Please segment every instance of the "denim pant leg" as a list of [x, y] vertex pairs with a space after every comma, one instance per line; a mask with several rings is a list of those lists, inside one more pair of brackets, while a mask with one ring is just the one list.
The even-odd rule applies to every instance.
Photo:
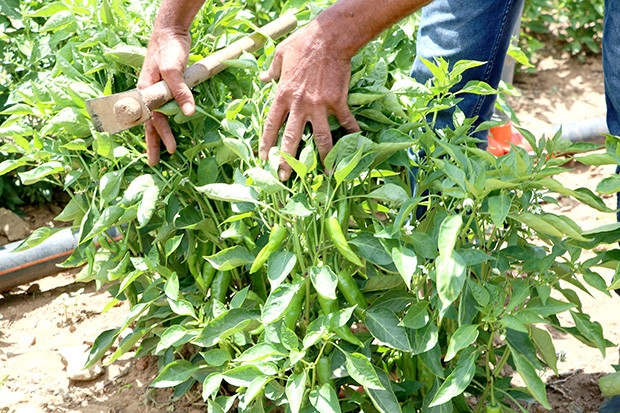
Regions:
[[[456, 86], [457, 90], [472, 80], [483, 81], [496, 88], [501, 80], [505, 59], [513, 31], [520, 18], [523, 7], [524, 0], [436, 0], [422, 9], [422, 17], [416, 43], [417, 51], [411, 74], [419, 83], [424, 83], [432, 77], [430, 70], [421, 62], [420, 57], [431, 61], [435, 58], [442, 57], [450, 63], [450, 67], [460, 60], [475, 60], [485, 62], [482, 66], [465, 71], [461, 82]], [[458, 105], [467, 118], [478, 116], [475, 126], [492, 118], [496, 97], [466, 94]], [[452, 110], [446, 110], [438, 113], [435, 124], [438, 129], [452, 125]], [[411, 169], [411, 187], [413, 196], [419, 195], [416, 180], [417, 167]], [[409, 152], [410, 157], [415, 162], [426, 155]], [[486, 141], [488, 132], [483, 131], [476, 134], [476, 138]], [[421, 207], [416, 214], [419, 219], [424, 212]]]
[[[462, 87], [470, 80], [484, 81], [494, 87], [499, 85], [507, 51], [515, 25], [519, 22], [524, 0], [436, 0], [422, 9], [422, 18], [417, 39], [417, 56], [410, 75], [422, 84], [433, 76], [425, 65], [420, 61], [419, 56], [431, 61], [438, 57], [442, 57], [452, 65], [460, 60], [475, 60], [486, 62], [482, 66], [468, 70], [463, 75], [463, 79], [456, 88]], [[458, 105], [466, 117], [478, 117], [476, 125], [492, 117], [496, 96], [466, 95]], [[436, 125], [440, 128], [452, 125], [452, 111], [447, 110], [440, 113]], [[481, 132], [476, 137], [486, 141], [487, 132]]]
[[[610, 134], [620, 136], [620, 27], [620, 3], [616, 0], [605, 0], [604, 21], [604, 30], [602, 56], [602, 61], [604, 76], [604, 82], [607, 114], [606, 116], [607, 124]], [[617, 203], [619, 209], [620, 207], [620, 192], [617, 195]], [[620, 221], [620, 211], [617, 214], [617, 220]], [[620, 173], [620, 164], [615, 172]]]

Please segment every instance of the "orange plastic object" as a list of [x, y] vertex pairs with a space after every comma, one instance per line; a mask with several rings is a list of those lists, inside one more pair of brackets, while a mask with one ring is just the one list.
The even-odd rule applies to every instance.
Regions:
[[528, 152], [532, 150], [532, 148], [522, 135], [513, 125], [511, 121], [507, 121], [505, 124], [491, 128], [489, 133], [487, 151], [497, 156], [501, 156], [509, 153], [512, 145], [518, 146], [523, 148]]

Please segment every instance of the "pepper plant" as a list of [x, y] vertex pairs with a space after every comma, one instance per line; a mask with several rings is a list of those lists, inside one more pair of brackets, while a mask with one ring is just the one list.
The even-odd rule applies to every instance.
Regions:
[[[460, 91], [453, 90], [462, 73], [480, 62], [426, 62], [436, 77], [423, 85], [407, 76], [414, 50], [415, 15], [368, 44], [354, 59], [349, 101], [363, 132], [344, 135], [334, 122], [335, 147], [321, 164], [309, 130], [296, 159], [273, 150], [265, 163], [255, 153], [275, 84], [258, 83], [257, 72], [267, 66], [274, 50], [270, 42], [259, 56], [244, 55], [223, 72], [195, 89], [198, 112], [188, 119], [173, 102], [159, 109], [170, 117], [179, 144], [176, 154], [164, 154], [158, 167], [147, 167], [142, 132], [139, 128], [113, 136], [97, 133], [90, 125], [81, 99], [122, 90], [134, 80], [147, 39], [135, 26], [148, 27], [137, 6], [124, 10], [120, 1], [109, 1], [94, 23], [85, 17], [97, 4], [85, 1], [81, 4], [58, 2], [34, 12], [22, 9], [22, 16], [44, 17], [45, 24], [70, 13], [75, 35], [92, 36], [96, 25], [112, 27], [92, 41], [61, 36], [64, 25], [48, 30], [60, 40], [62, 59], [37, 82], [23, 83], [11, 94], [2, 131], [10, 137], [0, 150], [23, 155], [0, 166], [1, 174], [26, 165], [22, 178], [60, 182], [72, 199], [57, 219], [71, 221], [80, 232], [80, 245], [64, 265], [84, 267], [78, 279], [95, 282], [114, 296], [109, 306], [128, 300], [131, 309], [121, 325], [101, 333], [93, 344], [89, 360], [111, 363], [127, 352], [158, 357], [160, 371], [151, 386], [174, 388], [174, 399], [198, 389], [211, 411], [340, 411], [424, 412], [525, 410], [524, 404], [534, 400], [549, 408], [540, 371], [558, 368], [550, 328], [568, 333], [604, 353], [608, 344], [599, 325], [583, 312], [576, 290], [609, 289], [596, 268], [618, 266], [618, 251], [610, 249], [585, 258], [581, 252], [618, 241], [620, 229], [616, 224], [585, 232], [567, 217], [545, 212], [541, 207], [556, 194], [572, 197], [598, 210], [612, 212], [597, 195], [586, 189], [565, 189], [553, 176], [565, 172], [563, 153], [589, 163], [618, 163], [617, 139], [609, 136], [605, 155], [579, 154], [596, 148], [590, 144], [574, 144], [557, 137], [537, 141], [528, 131], [522, 131], [534, 149], [530, 155], [518, 147], [500, 159], [478, 147], [473, 122], [455, 109], [453, 128], [435, 129], [436, 113], [453, 108], [464, 93], [496, 93], [485, 83], [473, 82]], [[234, 2], [204, 6], [194, 31], [194, 60], [285, 10], [296, 10], [302, 22], [317, 13], [316, 2]], [[286, 183], [277, 179], [278, 156], [285, 156], [295, 173]], [[25, 248], [43, 240], [52, 230], [42, 228], [23, 244]], [[520, 375], [525, 387], [512, 387], [507, 365]], [[601, 182], [599, 192], [617, 191], [614, 179]], [[570, 314], [575, 326], [561, 324], [558, 314]], [[67, 83], [76, 86], [71, 93], [58, 86]], [[111, 46], [116, 52], [96, 53]]]

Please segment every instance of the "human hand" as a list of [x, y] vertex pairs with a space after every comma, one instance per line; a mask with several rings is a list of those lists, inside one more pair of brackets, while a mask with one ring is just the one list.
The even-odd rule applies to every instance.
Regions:
[[[335, 53], [328, 40], [321, 32], [321, 26], [311, 23], [277, 46], [272, 64], [267, 71], [260, 75], [260, 79], [264, 82], [279, 80], [274, 101], [267, 116], [259, 149], [260, 157], [264, 160], [268, 158], [269, 149], [276, 144], [281, 126], [287, 122], [282, 136], [280, 151], [295, 157], [306, 123], [311, 123], [313, 136], [320, 158], [324, 159], [333, 146], [332, 136], [328, 122], [329, 115], [334, 115], [341, 126], [350, 133], [360, 131], [359, 126], [347, 104], [347, 99], [351, 68], [350, 59]], [[281, 157], [278, 175], [282, 181], [290, 177], [293, 168]]]
[[[195, 102], [192, 94], [182, 77], [187, 65], [191, 41], [191, 37], [186, 30], [163, 29], [158, 31], [154, 31], [149, 42], [146, 55], [137, 85], [137, 89], [143, 89], [161, 80], [166, 82], [183, 113], [188, 116], [195, 112]], [[174, 153], [176, 149], [176, 142], [166, 116], [159, 112], [153, 111], [151, 120], [147, 121], [145, 125], [145, 136], [147, 147], [147, 159], [149, 165], [154, 166], [160, 161], [160, 141], [162, 141], [169, 153]]]

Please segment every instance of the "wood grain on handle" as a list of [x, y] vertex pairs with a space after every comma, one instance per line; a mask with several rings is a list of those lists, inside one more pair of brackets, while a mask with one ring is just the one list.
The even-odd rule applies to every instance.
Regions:
[[[191, 88], [199, 84], [225, 69], [228, 66], [223, 62], [238, 58], [243, 52], [252, 52], [261, 48], [266, 42], [266, 36], [275, 39], [282, 36], [296, 28], [297, 24], [296, 16], [288, 14], [280, 17], [260, 28], [259, 31], [244, 37], [221, 49], [215, 52], [203, 59], [188, 67], [184, 73], [183, 77], [187, 85]], [[156, 109], [174, 98], [167, 84], [163, 80], [139, 91], [140, 92], [144, 103], [150, 111]]]

